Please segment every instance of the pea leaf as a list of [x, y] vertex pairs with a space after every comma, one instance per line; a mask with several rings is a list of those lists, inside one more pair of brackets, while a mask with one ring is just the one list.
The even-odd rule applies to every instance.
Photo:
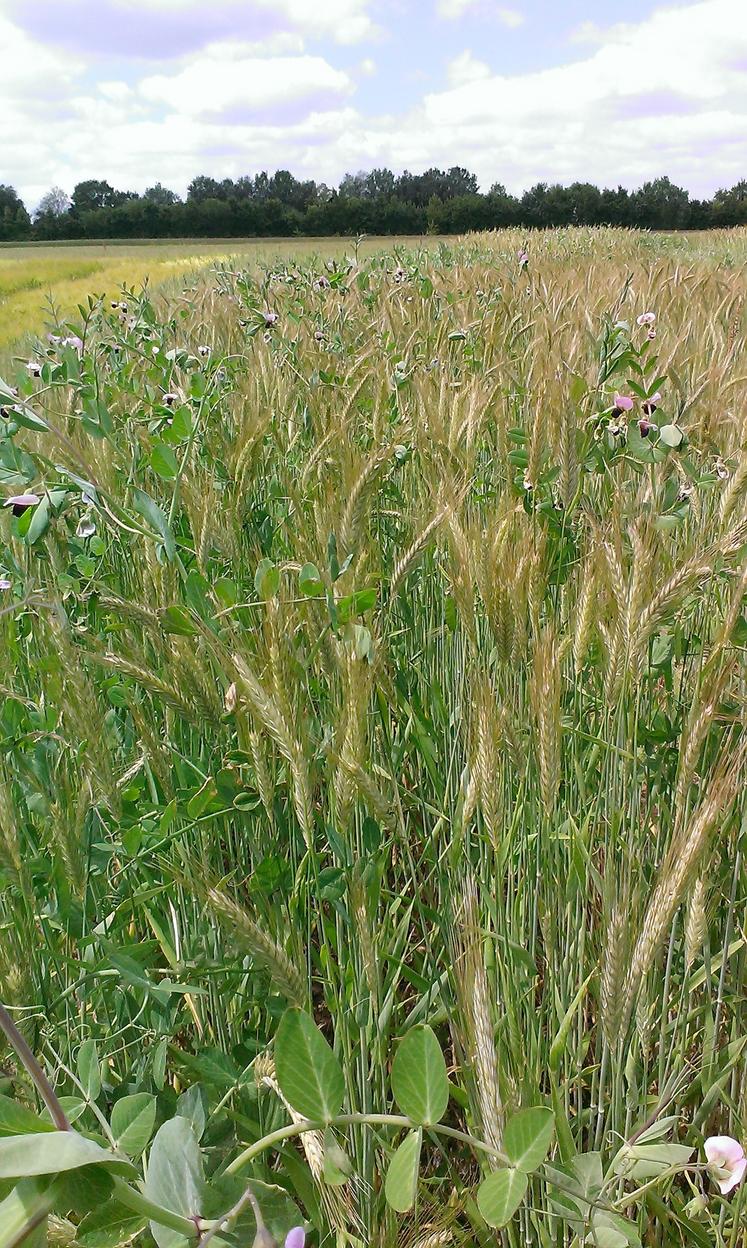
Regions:
[[101, 1079], [99, 1058], [95, 1040], [90, 1039], [83, 1042], [79, 1050], [77, 1060], [77, 1067], [78, 1077], [87, 1098], [93, 1102], [97, 1099], [101, 1090]]
[[512, 1116], [506, 1125], [504, 1136], [504, 1150], [513, 1166], [526, 1173], [534, 1171], [546, 1159], [554, 1131], [554, 1116], [551, 1110], [543, 1107], [536, 1107], [523, 1110]]
[[404, 1213], [412, 1208], [416, 1200], [422, 1142], [422, 1128], [410, 1132], [399, 1146], [391, 1160], [385, 1182], [385, 1196], [388, 1204], [398, 1212]]
[[156, 1099], [153, 1095], [143, 1092], [124, 1097], [115, 1103], [111, 1118], [111, 1128], [118, 1147], [131, 1157], [137, 1157], [143, 1152], [151, 1137], [156, 1122]]
[[337, 1059], [328, 1043], [307, 1013], [295, 1007], [286, 1011], [281, 1020], [275, 1040], [275, 1060], [278, 1083], [284, 1095], [296, 1111], [309, 1118], [327, 1122], [339, 1112], [343, 1102], [345, 1089], [343, 1074]]
[[102, 1148], [96, 1143], [72, 1131], [55, 1131], [48, 1133], [41, 1133], [10, 1136], [0, 1139], [0, 1179], [30, 1177], [64, 1172], [88, 1165], [106, 1165], [120, 1172], [130, 1173], [133, 1168]]
[[499, 1228], [506, 1226], [524, 1198], [528, 1185], [528, 1177], [524, 1172], [513, 1168], [505, 1168], [492, 1173], [481, 1183], [477, 1193], [477, 1202], [480, 1212], [490, 1227]]
[[399, 1046], [392, 1065], [392, 1090], [401, 1111], [415, 1122], [426, 1126], [438, 1123], [445, 1114], [449, 1098], [449, 1086], [445, 1061], [435, 1034], [428, 1025], [415, 1027], [408, 1031]]
[[[206, 1192], [203, 1174], [202, 1158], [197, 1140], [187, 1119], [179, 1115], [163, 1124], [157, 1133], [150, 1151], [147, 1174], [144, 1191], [148, 1199], [168, 1210], [188, 1218], [202, 1215]], [[159, 1248], [181, 1248], [185, 1237], [179, 1232], [150, 1221], [151, 1232]]]

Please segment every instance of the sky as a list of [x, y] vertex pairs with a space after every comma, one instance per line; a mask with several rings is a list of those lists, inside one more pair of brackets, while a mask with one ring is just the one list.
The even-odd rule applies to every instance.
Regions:
[[53, 184], [70, 192], [81, 179], [103, 178], [119, 189], [141, 191], [159, 181], [182, 194], [199, 172], [222, 178], [282, 169], [335, 186], [344, 174], [384, 165], [396, 171], [464, 165], [476, 174], [483, 191], [497, 181], [516, 193], [539, 181], [634, 187], [664, 173], [699, 197], [747, 177], [747, 0], [624, 0], [378, 0], [0, 0], [0, 182], [13, 184], [31, 209]]

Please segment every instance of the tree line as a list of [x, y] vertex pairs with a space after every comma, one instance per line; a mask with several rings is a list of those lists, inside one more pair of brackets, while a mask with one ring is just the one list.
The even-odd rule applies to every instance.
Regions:
[[697, 199], [666, 177], [657, 178], [630, 192], [622, 187], [600, 189], [591, 183], [576, 182], [568, 186], [540, 182], [516, 197], [498, 182], [480, 194], [476, 176], [460, 166], [446, 171], [434, 168], [417, 175], [407, 171], [398, 175], [385, 168], [345, 175], [337, 189], [312, 180], [302, 181], [286, 170], [218, 181], [204, 174], [192, 179], [185, 199], [158, 183], [141, 194], [114, 189], [106, 180], [91, 179], [77, 183], [71, 195], [56, 187], [45, 195], [32, 216], [12, 186], [0, 184], [0, 241], [122, 238], [239, 237], [262, 236], [454, 233], [512, 226], [540, 228], [569, 225], [615, 225], [648, 229], [700, 229], [747, 224], [747, 179], [715, 193], [712, 199]]

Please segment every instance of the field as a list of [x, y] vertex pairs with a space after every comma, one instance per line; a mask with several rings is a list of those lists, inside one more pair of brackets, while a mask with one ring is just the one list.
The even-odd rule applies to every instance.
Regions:
[[[23, 245], [0, 244], [0, 360], [30, 333], [39, 333], [45, 325], [52, 328], [60, 315], [69, 317], [92, 292], [115, 298], [123, 285], [140, 287], [147, 280], [151, 286], [178, 287], [185, 272], [193, 271], [236, 255], [243, 264], [293, 258], [301, 254], [343, 258], [351, 244], [345, 240], [194, 240], [82, 243], [75, 242]], [[381, 244], [372, 238], [362, 243], [361, 254], [369, 254]], [[400, 245], [418, 241], [403, 239]]]
[[[52, 326], [60, 341], [28, 341], [4, 372], [0, 463], [5, 497], [22, 497], [3, 513], [1, 625], [5, 655], [0, 702], [0, 1022], [10, 1044], [0, 1056], [0, 1248], [76, 1243], [80, 1248], [301, 1245], [320, 1245], [425, 1248], [448, 1245], [746, 1248], [747, 1220], [742, 1146], [747, 1136], [745, 697], [747, 673], [746, 230], [682, 238], [583, 229], [431, 241], [261, 248], [238, 256], [121, 253], [0, 255], [6, 296], [16, 272], [28, 328], [43, 288], [30, 286], [36, 264], [68, 308], [106, 285], [108, 297]], [[156, 290], [137, 290], [146, 267]]]

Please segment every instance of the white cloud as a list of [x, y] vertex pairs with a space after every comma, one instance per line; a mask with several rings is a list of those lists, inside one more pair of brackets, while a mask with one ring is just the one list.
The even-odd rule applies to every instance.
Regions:
[[365, 116], [351, 103], [354, 84], [364, 67], [351, 55], [349, 73], [311, 54], [261, 55], [256, 45], [212, 44], [199, 56], [180, 59], [172, 71], [124, 84], [110, 67], [97, 87], [80, 59], [56, 54], [0, 17], [0, 44], [6, 54], [0, 84], [0, 176], [15, 185], [31, 205], [55, 182], [69, 189], [82, 178], [101, 176], [119, 187], [140, 190], [158, 180], [183, 192], [190, 179], [201, 171], [221, 178], [285, 166], [300, 176], [336, 183], [345, 171], [385, 164], [393, 168], [465, 165], [476, 172], [483, 188], [498, 180], [518, 191], [537, 181], [585, 180], [632, 187], [663, 172], [700, 195], [744, 177], [744, 137], [747, 129], [747, 5], [743, 0], [701, 0], [656, 11], [645, 20], [595, 32], [595, 43], [578, 50], [575, 62], [529, 73], [495, 75], [470, 52], [455, 56], [448, 68], [448, 87], [425, 95], [413, 109], [398, 112], [394, 96], [384, 96], [379, 116]]
[[516, 28], [522, 24], [525, 19], [523, 14], [515, 8], [498, 6], [486, 3], [485, 0], [437, 0], [437, 15], [443, 18], [454, 20], [462, 17], [471, 10], [477, 12], [480, 16], [493, 18], [508, 28]]
[[505, 26], [512, 29], [521, 26], [525, 20], [524, 16], [519, 10], [504, 7], [496, 10], [495, 17]]
[[[326, 36], [341, 44], [352, 44], [376, 35], [377, 29], [368, 12], [372, 0], [322, 0], [316, 4], [306, 0], [214, 0], [214, 7], [224, 11], [254, 9], [260, 13], [269, 12], [275, 20], [283, 19], [297, 30], [315, 37]], [[183, 17], [192, 12], [199, 12], [205, 8], [204, 0], [116, 0], [118, 7], [125, 10], [148, 13], [155, 9]]]
[[474, 57], [470, 50], [465, 50], [450, 62], [447, 68], [447, 76], [450, 86], [458, 87], [468, 83], [491, 77], [491, 72], [488, 65]]
[[333, 68], [323, 57], [306, 55], [293, 57], [260, 57], [246, 53], [239, 45], [217, 44], [207, 49], [176, 73], [151, 76], [140, 82], [140, 93], [148, 101], [165, 104], [176, 113], [191, 116], [224, 114], [232, 110], [266, 110], [279, 105], [293, 103], [317, 95], [340, 97], [352, 90], [352, 82], [347, 74]]
[[448, 19], [457, 19], [463, 16], [474, 4], [474, 0], [438, 0], [437, 7], [437, 12], [440, 17]]

